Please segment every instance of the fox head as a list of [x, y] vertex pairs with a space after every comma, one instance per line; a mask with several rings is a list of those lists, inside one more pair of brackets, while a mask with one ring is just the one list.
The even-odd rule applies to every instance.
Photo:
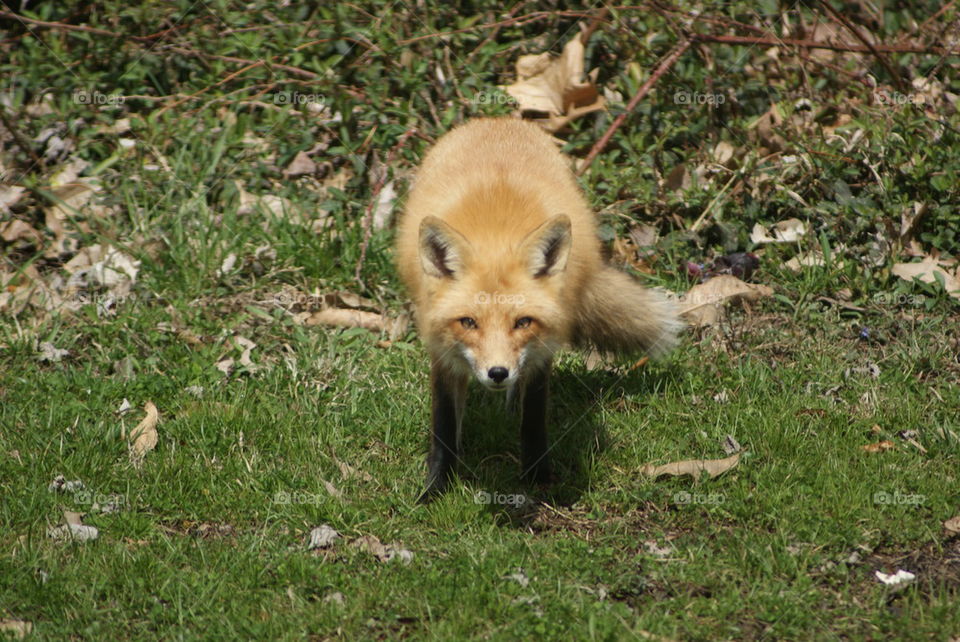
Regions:
[[562, 214], [549, 219], [514, 243], [502, 238], [478, 238], [475, 243], [436, 216], [427, 216], [421, 222], [419, 234], [419, 257], [428, 285], [430, 303], [420, 319], [429, 348], [434, 358], [455, 371], [470, 371], [480, 383], [492, 390], [511, 389], [527, 371], [547, 366], [553, 353], [568, 337], [571, 313], [561, 303], [560, 297], [571, 246], [571, 221]]

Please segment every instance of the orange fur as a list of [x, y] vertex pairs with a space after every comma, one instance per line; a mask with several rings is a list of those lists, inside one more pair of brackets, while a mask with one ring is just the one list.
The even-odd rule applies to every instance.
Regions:
[[[451, 130], [429, 151], [419, 170], [398, 230], [396, 259], [400, 275], [414, 302], [417, 325], [432, 358], [434, 389], [434, 447], [431, 457], [428, 493], [442, 490], [453, 455], [442, 450], [454, 423], [458, 438], [467, 377], [473, 376], [490, 389], [534, 389], [528, 414], [541, 414], [552, 355], [561, 345], [595, 345], [603, 350], [663, 352], [673, 344], [680, 325], [671, 302], [604, 263], [594, 217], [567, 162], [547, 134], [531, 123], [513, 119], [479, 119]], [[531, 471], [545, 457], [541, 418], [525, 423]]]

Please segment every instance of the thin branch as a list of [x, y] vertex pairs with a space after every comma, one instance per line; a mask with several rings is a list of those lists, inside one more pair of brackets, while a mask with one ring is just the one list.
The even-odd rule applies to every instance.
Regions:
[[581, 42], [585, 47], [588, 43], [590, 38], [600, 25], [601, 23], [605, 21], [610, 12], [609, 8], [605, 7], [592, 18], [580, 36]]
[[5, 11], [0, 11], [0, 18], [6, 18], [18, 21], [23, 23], [41, 27], [61, 30], [82, 32], [114, 38], [128, 38], [132, 40], [144, 42], [149, 42], [165, 34], [168, 30], [159, 33], [152, 36], [141, 36], [123, 35], [103, 29], [82, 25], [73, 25], [65, 23], [44, 21], [31, 18], [13, 12]]
[[819, 4], [823, 6], [826, 10], [835, 20], [839, 22], [867, 47], [874, 56], [886, 70], [899, 90], [905, 93], [909, 91], [909, 89], [901, 76], [894, 68], [889, 61], [861, 32], [858, 28], [854, 25], [844, 16], [830, 5], [827, 0], [820, 0]]
[[162, 49], [189, 56], [223, 61], [247, 65], [262, 64], [269, 70], [275, 69], [283, 71], [312, 80], [321, 78], [320, 74], [296, 67], [280, 64], [264, 59], [258, 61], [231, 56], [226, 56], [208, 53], [176, 46], [169, 46]]
[[647, 95], [659, 78], [665, 74], [687, 50], [692, 44], [692, 40], [685, 40], [679, 45], [665, 58], [632, 98], [622, 113], [614, 120], [600, 139], [593, 146], [577, 171], [577, 175], [583, 175], [599, 153], [606, 147], [613, 135], [640, 101]]
[[[871, 49], [864, 45], [842, 44], [802, 39], [785, 39], [769, 37], [699, 34], [694, 34], [689, 37], [695, 42], [709, 42], [736, 45], [794, 46], [804, 48], [829, 50], [854, 53], [871, 53]], [[960, 47], [953, 51], [940, 47], [927, 47], [911, 45], [888, 45], [878, 44], [873, 47], [880, 52], [932, 54], [939, 55], [952, 55], [960, 52]]]

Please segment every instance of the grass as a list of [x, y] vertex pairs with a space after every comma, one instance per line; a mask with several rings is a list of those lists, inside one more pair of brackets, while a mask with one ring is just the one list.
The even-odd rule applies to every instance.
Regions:
[[[516, 55], [554, 49], [577, 20], [555, 12], [529, 25], [508, 25], [485, 41], [499, 9], [481, 1], [470, 16], [373, 3], [317, 9], [162, 3], [181, 48], [243, 58], [284, 54], [283, 63], [322, 74], [308, 85], [297, 75], [257, 68], [160, 114], [160, 108], [223, 80], [237, 64], [58, 30], [26, 31], [3, 18], [7, 97], [18, 115], [50, 94], [51, 112], [16, 121], [31, 141], [46, 127], [58, 127], [104, 187], [71, 232], [81, 247], [110, 243], [142, 262], [130, 293], [91, 287], [77, 310], [49, 314], [38, 304], [3, 310], [0, 326], [0, 620], [27, 620], [42, 638], [270, 638], [821, 639], [948, 639], [959, 634], [960, 540], [941, 524], [958, 513], [958, 304], [935, 285], [898, 283], [889, 266], [904, 257], [886, 227], [915, 201], [931, 208], [914, 238], [926, 249], [957, 255], [956, 111], [935, 116], [862, 104], [839, 135], [865, 130], [863, 147], [843, 153], [821, 130], [804, 132], [810, 167], [761, 158], [751, 123], [774, 103], [792, 112], [798, 94], [841, 112], [857, 90], [828, 69], [817, 87], [758, 61], [762, 50], [713, 47], [720, 89], [739, 99], [718, 113], [663, 98], [707, 87], [703, 61], [685, 56], [655, 96], [641, 105], [583, 180], [611, 239], [643, 221], [661, 232], [645, 279], [681, 292], [693, 285], [681, 265], [748, 248], [751, 226], [799, 215], [812, 230], [800, 243], [760, 248], [759, 280], [776, 293], [748, 309], [734, 308], [720, 327], [690, 331], [670, 358], [631, 369], [632, 360], [588, 368], [584, 354], [563, 353], [556, 370], [550, 422], [559, 483], [543, 490], [519, 482], [517, 422], [500, 398], [474, 389], [468, 409], [464, 466], [453, 490], [428, 508], [414, 505], [423, 481], [429, 407], [426, 356], [413, 330], [394, 337], [302, 324], [322, 292], [360, 291], [395, 316], [405, 310], [390, 258], [391, 228], [373, 231], [359, 284], [354, 279], [374, 170], [395, 149], [393, 173], [400, 194], [430, 139], [471, 114], [508, 112], [508, 106], [457, 99], [508, 81]], [[675, 42], [666, 17], [615, 10], [586, 53], [608, 84], [629, 98], [639, 85], [626, 66], [634, 58], [650, 68]], [[706, 231], [692, 236], [687, 228], [721, 192], [729, 177], [693, 179], [687, 189], [667, 189], [660, 180], [679, 164], [694, 172], [721, 139], [741, 149], [744, 186], [721, 199]], [[44, 229], [44, 192], [67, 155], [37, 167], [11, 140], [3, 139], [4, 183], [32, 189], [8, 216]], [[141, 36], [164, 28], [148, 10], [107, 1], [97, 13], [85, 5], [41, 6], [33, 16]], [[728, 435], [744, 448], [740, 465], [715, 479], [647, 478], [639, 472], [645, 463], [723, 457]], [[44, 254], [53, 234], [46, 229], [43, 245], [3, 244], [4, 273], [61, 275], [70, 256]], [[147, 400], [160, 408], [159, 444], [137, 468], [122, 436], [140, 421]], [[568, 152], [582, 157], [622, 106], [580, 120], [565, 138]], [[62, 510], [78, 511], [101, 533], [93, 543], [56, 542], [46, 532], [63, 521]], [[331, 112], [257, 107], [279, 91], [322, 94]], [[903, 55], [896, 60], [910, 74], [930, 73], [956, 94], [956, 55], [934, 70], [927, 57]], [[97, 109], [71, 98], [77, 86], [108, 94], [168, 96]], [[413, 552], [412, 561], [383, 561], [354, 543], [365, 535]], [[295, 155], [320, 143], [315, 176], [288, 179], [281, 174]], [[883, 38], [936, 10], [920, 4], [887, 12]], [[298, 210], [273, 212], [244, 203], [236, 181], [247, 193], [281, 195]], [[827, 265], [792, 272], [784, 260], [819, 247], [829, 248]], [[309, 550], [309, 533], [325, 523], [342, 535], [330, 549]], [[903, 568], [917, 574], [915, 583], [891, 589], [874, 576]], [[97, 129], [130, 117], [132, 149]], [[727, 16], [769, 25], [777, 14], [729, 8]], [[47, 490], [59, 474], [85, 484], [79, 492]], [[70, 352], [58, 363], [37, 357], [43, 341]], [[290, 56], [284, 42], [324, 41]], [[857, 61], [885, 83], [884, 68], [868, 59]], [[257, 344], [245, 364], [238, 336]], [[872, 243], [886, 244], [881, 261], [871, 262]], [[894, 448], [873, 454], [862, 447], [884, 441]], [[269, 27], [216, 38], [222, 29]], [[464, 29], [438, 45], [433, 33]], [[396, 143], [415, 124], [424, 135]], [[228, 375], [216, 366], [229, 356], [235, 365]], [[310, 222], [333, 221], [318, 233]]]

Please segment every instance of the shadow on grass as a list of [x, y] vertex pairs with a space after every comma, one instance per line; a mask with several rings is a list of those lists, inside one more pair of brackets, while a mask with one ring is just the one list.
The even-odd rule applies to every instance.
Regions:
[[598, 420], [602, 407], [623, 396], [640, 401], [661, 392], [679, 382], [679, 371], [671, 365], [625, 374], [607, 370], [586, 371], [580, 366], [561, 366], [553, 371], [548, 416], [549, 454], [553, 471], [553, 483], [546, 486], [532, 486], [520, 480], [519, 408], [507, 407], [503, 396], [486, 393], [476, 386], [471, 387], [464, 420], [462, 464], [458, 472], [461, 479], [475, 491], [479, 502], [488, 504], [489, 511], [496, 514], [514, 506], [518, 497], [565, 507], [576, 503], [593, 482], [591, 478], [594, 462], [612, 444], [605, 428]]

